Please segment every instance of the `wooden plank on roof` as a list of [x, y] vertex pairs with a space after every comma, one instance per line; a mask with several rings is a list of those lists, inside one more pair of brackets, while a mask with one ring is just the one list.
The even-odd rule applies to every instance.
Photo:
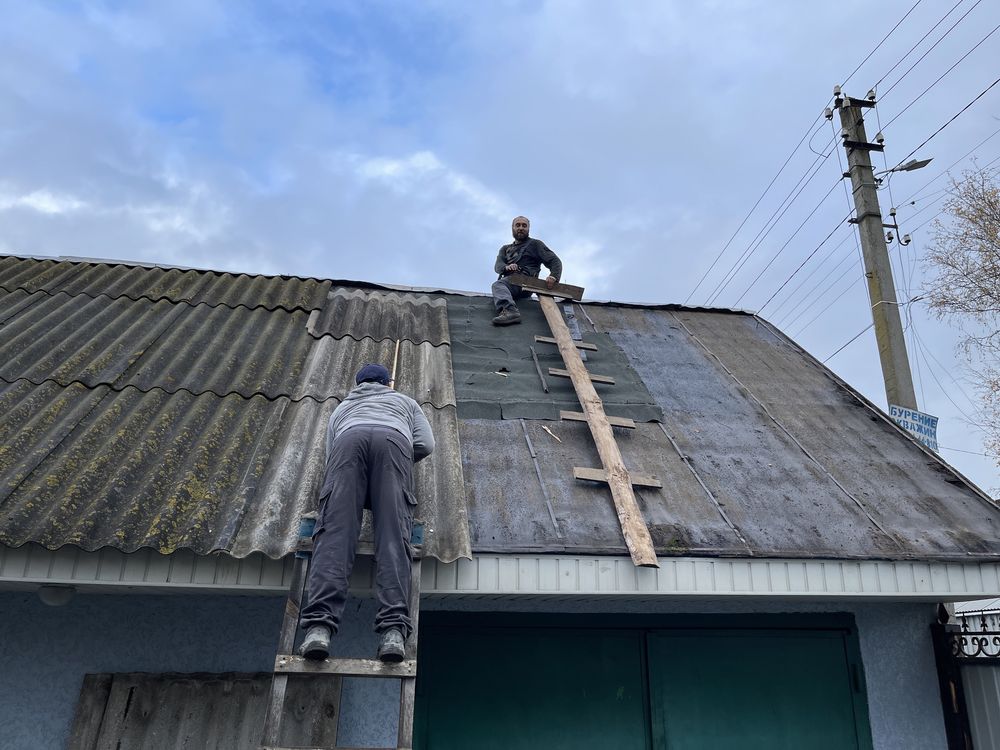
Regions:
[[581, 300], [585, 288], [566, 284], [556, 283], [550, 290], [547, 286], [545, 281], [535, 277], [514, 273], [504, 278], [511, 283], [520, 286], [524, 289], [538, 294], [540, 299], [544, 296]]
[[650, 534], [641, 513], [633, 491], [629, 471], [625, 466], [601, 400], [586, 369], [554, 300], [542, 295], [539, 299], [541, 308], [558, 343], [559, 349], [587, 419], [588, 424], [604, 468], [624, 538], [634, 564], [638, 566], [659, 567]]

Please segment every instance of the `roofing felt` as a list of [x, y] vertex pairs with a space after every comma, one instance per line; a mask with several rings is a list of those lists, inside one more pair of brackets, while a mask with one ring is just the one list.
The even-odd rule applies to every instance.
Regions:
[[[259, 551], [277, 558], [293, 549], [300, 514], [313, 509], [322, 472], [325, 424], [362, 364], [375, 360], [391, 364], [397, 351], [394, 340], [309, 333], [309, 311], [188, 302], [36, 290], [60, 277], [51, 261], [17, 261], [17, 272], [4, 280], [16, 288], [0, 293], [0, 540], [13, 547], [33, 540], [52, 548], [71, 543], [90, 550], [108, 545], [127, 551], [149, 546], [165, 552], [184, 547], [202, 553], [223, 550], [240, 557]], [[447, 329], [445, 304], [425, 298], [409, 301], [410, 315], [398, 327], [397, 387], [417, 398], [431, 422], [440, 450], [416, 467], [415, 484], [426, 529], [425, 553], [446, 561], [470, 555], [449, 347], [422, 340], [422, 315], [429, 331]], [[370, 312], [373, 328], [392, 315], [380, 308], [393, 302], [377, 295], [361, 308]], [[316, 297], [319, 313], [341, 294], [340, 290]], [[44, 280], [38, 283], [26, 271], [32, 262]], [[136, 269], [113, 265], [122, 275], [131, 276]], [[13, 268], [7, 259], [0, 259], [0, 268]]]
[[[661, 477], [665, 488], [637, 492], [658, 553], [878, 559], [994, 559], [1000, 552], [1000, 514], [997, 507], [794, 344], [755, 317], [745, 315], [585, 306], [590, 319], [621, 346], [664, 411], [664, 423], [616, 433], [626, 464], [632, 471]], [[526, 422], [527, 440], [516, 427], [465, 418], [461, 427], [474, 549], [516, 551], [625, 551], [620, 539], [609, 534], [616, 522], [607, 492], [572, 480], [572, 466], [597, 466], [597, 457], [584, 424], [549, 424], [550, 433]]]
[[[497, 327], [490, 322], [495, 314], [492, 299], [450, 296], [448, 300], [448, 319], [452, 345], [452, 362], [460, 417], [487, 419], [559, 419], [559, 410], [579, 410], [579, 401], [570, 380], [547, 374], [550, 367], [562, 369], [564, 365], [556, 345], [534, 342], [534, 335], [551, 336], [551, 331], [535, 299], [517, 301], [523, 322], [517, 326]], [[629, 364], [623, 352], [607, 335], [590, 332], [579, 340], [597, 345], [597, 351], [583, 351], [590, 373], [614, 377], [614, 386], [595, 385], [609, 415], [633, 418], [638, 421], [655, 421], [661, 418], [661, 411], [636, 371]], [[533, 347], [549, 392], [544, 390], [531, 353]], [[575, 318], [574, 305], [565, 304], [564, 313]]]

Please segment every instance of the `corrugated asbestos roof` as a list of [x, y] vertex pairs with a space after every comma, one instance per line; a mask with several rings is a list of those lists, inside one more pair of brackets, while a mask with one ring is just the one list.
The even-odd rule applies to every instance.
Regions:
[[237, 274], [90, 262], [39, 260], [0, 255], [0, 290], [61, 292], [80, 296], [159, 300], [216, 306], [295, 310], [321, 309], [332, 282], [290, 277], [252, 276]]
[[[432, 423], [439, 449], [416, 469], [428, 553], [446, 562], [477, 551], [626, 554], [607, 487], [572, 479], [573, 466], [600, 466], [587, 425], [557, 421], [559, 409], [579, 409], [569, 382], [546, 374], [561, 363], [554, 347], [532, 339], [548, 333], [535, 301], [521, 301], [523, 325], [496, 330], [489, 297], [362, 288], [343, 283], [92, 263], [0, 257], [0, 542], [12, 547], [31, 542], [53, 547], [225, 551], [241, 558], [259, 550], [275, 558], [291, 551], [299, 515], [315, 506], [326, 421], [363, 361], [390, 362], [399, 339], [399, 389], [418, 399]], [[632, 471], [659, 476], [665, 488], [637, 492], [659, 554], [787, 558], [993, 560], [1000, 554], [1000, 509], [792, 342], [753, 315], [679, 308], [577, 304], [563, 307], [578, 337], [599, 347], [587, 355], [590, 372], [614, 376], [616, 386], [598, 386], [609, 414], [636, 418], [637, 430], [615, 430], [626, 462]], [[545, 393], [529, 350], [534, 346], [550, 391]]]
[[[444, 299], [420, 295], [341, 288], [336, 288], [323, 308], [312, 313], [309, 323], [309, 333], [316, 336], [330, 335], [338, 339], [347, 336], [356, 338], [368, 337], [379, 341], [385, 339], [404, 339], [415, 331], [420, 331], [421, 340], [436, 345], [451, 343], [448, 331], [447, 304]], [[442, 314], [430, 317], [423, 310], [428, 306], [437, 306]], [[378, 315], [373, 315], [371, 306], [373, 302], [377, 304]]]
[[[168, 286], [163, 270], [3, 258], [0, 263], [0, 540], [11, 547], [34, 541], [53, 549], [69, 543], [89, 550], [110, 546], [127, 551], [149, 546], [165, 553], [185, 547], [200, 553], [222, 550], [240, 557], [259, 551], [278, 558], [294, 547], [299, 515], [314, 508], [322, 472], [325, 424], [363, 362], [393, 362], [395, 339], [357, 335], [357, 331], [382, 330], [400, 296], [373, 294], [365, 305], [356, 305], [367, 293], [303, 280], [262, 279], [188, 271], [174, 273]], [[440, 449], [416, 467], [418, 514], [427, 524], [425, 552], [446, 561], [470, 555], [449, 345], [425, 340], [421, 330], [447, 331], [445, 302], [414, 295], [392, 333], [400, 339], [397, 387], [418, 399], [432, 424]], [[353, 300], [355, 335], [308, 331], [311, 303], [321, 319], [327, 306], [342, 310], [344, 297]], [[228, 288], [217, 277], [209, 283], [199, 277], [228, 276]]]

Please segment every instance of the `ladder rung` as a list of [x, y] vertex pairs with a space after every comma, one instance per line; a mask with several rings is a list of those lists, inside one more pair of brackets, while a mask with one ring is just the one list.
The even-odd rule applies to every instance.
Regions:
[[[356, 556], [367, 556], [374, 557], [375, 553], [374, 544], [370, 542], [358, 542], [356, 549]], [[411, 544], [413, 554], [412, 561], [419, 562], [423, 559], [422, 549], [422, 545]], [[300, 550], [310, 552], [313, 547], [312, 540], [308, 539], [300, 543]]]
[[[581, 341], [574, 341], [575, 348], [591, 351], [598, 351], [598, 347], [594, 344]], [[538, 335], [534, 335], [534, 340], [539, 343], [544, 343], [558, 345], [556, 338]]]
[[[608, 482], [606, 470], [602, 469], [579, 467], [574, 467], [574, 478], [582, 480], [604, 482]], [[656, 477], [640, 475], [629, 472], [629, 476], [632, 485], [653, 488], [662, 488], [662, 483]]]
[[396, 664], [388, 664], [376, 659], [330, 658], [322, 661], [305, 659], [303, 656], [280, 654], [276, 657], [274, 670], [276, 674], [286, 673], [373, 677], [393, 677], [400, 678], [415, 677], [417, 672], [417, 659], [408, 659]]
[[[629, 418], [606, 415], [609, 423], [614, 426], [632, 429], [636, 428], [635, 422]], [[560, 410], [560, 418], [563, 420], [583, 422], [589, 422], [585, 413], [579, 412]]]
[[[613, 377], [588, 373], [590, 380], [595, 383], [614, 385], [615, 381]], [[550, 367], [548, 371], [550, 375], [558, 377], [569, 378], [571, 377], [570, 373], [564, 369]]]

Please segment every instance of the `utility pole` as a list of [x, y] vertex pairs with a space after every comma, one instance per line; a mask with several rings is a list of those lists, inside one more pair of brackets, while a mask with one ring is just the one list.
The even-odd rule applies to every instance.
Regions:
[[864, 100], [841, 96], [838, 86], [835, 90], [835, 107], [840, 111], [843, 145], [847, 153], [848, 171], [844, 176], [851, 179], [857, 216], [849, 221], [858, 225], [875, 332], [889, 405], [917, 410], [916, 400], [887, 247], [883, 231], [888, 225], [884, 225], [869, 151], [883, 151], [882, 143], [869, 143], [865, 132], [862, 110], [874, 106], [874, 95]]

